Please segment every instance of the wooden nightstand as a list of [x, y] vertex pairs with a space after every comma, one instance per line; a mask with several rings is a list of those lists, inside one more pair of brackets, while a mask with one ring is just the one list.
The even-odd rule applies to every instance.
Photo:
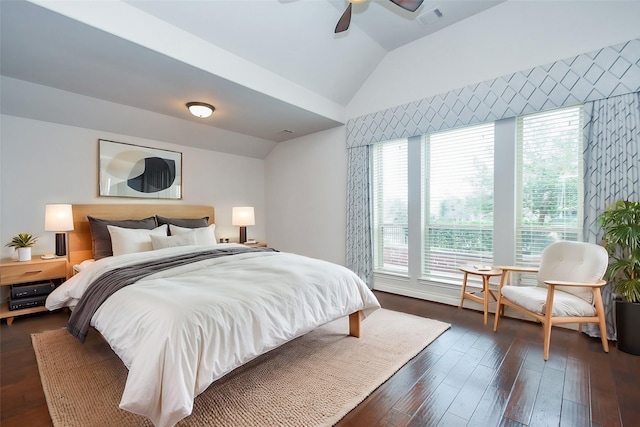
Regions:
[[267, 244], [262, 242], [258, 242], [256, 243], [243, 243], [243, 245], [250, 247], [267, 247]]
[[[67, 258], [58, 258], [46, 260], [41, 259], [40, 256], [34, 256], [32, 260], [22, 262], [6, 258], [0, 260], [0, 286], [6, 286], [48, 280], [59, 279], [63, 280], [67, 278]], [[46, 307], [41, 306], [9, 311], [7, 302], [3, 302], [0, 306], [0, 319], [7, 318], [7, 324], [11, 325], [15, 317], [22, 315], [39, 312], [47, 311]]]

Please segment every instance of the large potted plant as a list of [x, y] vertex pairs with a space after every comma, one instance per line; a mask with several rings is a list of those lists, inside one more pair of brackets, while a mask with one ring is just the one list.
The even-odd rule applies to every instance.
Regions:
[[617, 347], [622, 351], [640, 356], [640, 202], [618, 201], [607, 208], [600, 218], [604, 233], [604, 242], [610, 257], [606, 279], [613, 281], [613, 290], [618, 297], [615, 304], [617, 339]]
[[14, 247], [18, 252], [18, 261], [27, 261], [31, 260], [31, 249], [37, 241], [37, 237], [32, 236], [31, 234], [25, 233], [20, 233], [12, 238], [10, 242], [5, 245], [8, 247]]

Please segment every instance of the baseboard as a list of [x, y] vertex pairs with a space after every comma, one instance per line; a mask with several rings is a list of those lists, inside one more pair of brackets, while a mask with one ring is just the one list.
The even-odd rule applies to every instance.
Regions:
[[[399, 285], [395, 285], [387, 283], [376, 283], [373, 289], [379, 291], [436, 302], [458, 307], [460, 302], [460, 295], [455, 296], [441, 293], [431, 292], [425, 289], [417, 289]], [[534, 319], [523, 315], [519, 312], [509, 307], [505, 307], [505, 312], [504, 316], [511, 318], [534, 322], [538, 322]], [[465, 299], [463, 306], [466, 309], [472, 309], [483, 313], [483, 306], [473, 301]], [[562, 324], [554, 326], [578, 331], [578, 325], [576, 324]], [[496, 302], [489, 302], [489, 312], [495, 315]]]

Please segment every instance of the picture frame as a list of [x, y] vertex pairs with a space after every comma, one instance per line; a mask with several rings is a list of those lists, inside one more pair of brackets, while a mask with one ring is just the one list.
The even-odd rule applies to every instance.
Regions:
[[99, 196], [106, 197], [126, 197], [156, 199], [182, 199], [182, 153], [178, 152], [107, 140], [99, 139]]

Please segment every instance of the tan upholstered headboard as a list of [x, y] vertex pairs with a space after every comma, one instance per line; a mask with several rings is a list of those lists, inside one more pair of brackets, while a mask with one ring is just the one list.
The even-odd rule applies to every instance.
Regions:
[[92, 242], [87, 215], [103, 219], [141, 219], [156, 215], [174, 218], [200, 218], [208, 216], [210, 225], [215, 222], [213, 206], [195, 205], [131, 204], [86, 204], [82, 205], [73, 205], [74, 230], [69, 232], [69, 263], [70, 267], [92, 257]]

